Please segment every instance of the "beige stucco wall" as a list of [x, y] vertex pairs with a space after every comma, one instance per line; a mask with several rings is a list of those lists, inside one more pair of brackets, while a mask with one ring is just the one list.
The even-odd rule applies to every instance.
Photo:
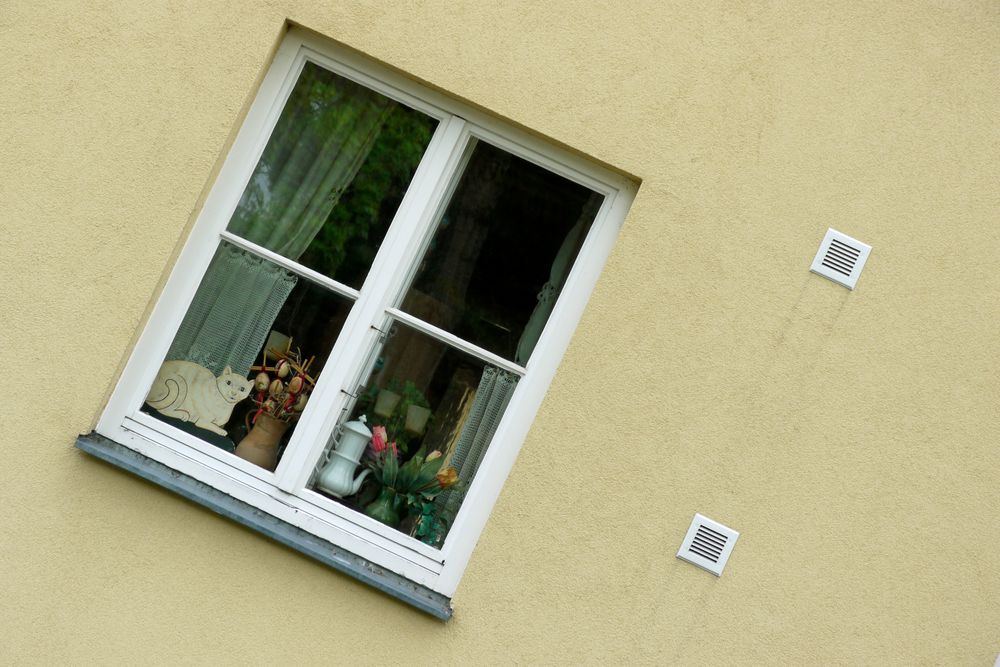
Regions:
[[[5, 376], [0, 421], [0, 663], [328, 663], [991, 664], [1000, 649], [1000, 123], [1000, 5], [994, 2], [691, 3], [495, 2], [52, 2], [0, 1], [0, 299]], [[288, 17], [642, 179], [642, 186], [605, 272], [455, 598], [456, 617], [446, 625], [71, 448], [76, 434], [89, 431]], [[828, 225], [871, 243], [875, 250], [854, 293], [807, 272], [814, 251]], [[720, 580], [673, 556], [695, 510], [743, 532]]]

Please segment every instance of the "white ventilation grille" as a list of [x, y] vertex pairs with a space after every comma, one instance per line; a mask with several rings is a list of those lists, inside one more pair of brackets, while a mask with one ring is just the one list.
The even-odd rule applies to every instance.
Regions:
[[740, 533], [699, 514], [696, 514], [678, 552], [677, 557], [709, 571], [718, 576], [721, 575], [738, 537]]
[[811, 271], [829, 279], [853, 290], [869, 255], [871, 250], [870, 246], [831, 228], [827, 232], [812, 263]]

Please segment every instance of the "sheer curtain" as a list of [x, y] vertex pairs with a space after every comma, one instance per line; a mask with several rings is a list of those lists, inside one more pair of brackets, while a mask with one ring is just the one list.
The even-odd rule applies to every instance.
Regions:
[[351, 182], [370, 151], [395, 103], [380, 94], [338, 77], [331, 78], [330, 72], [307, 64], [229, 224], [229, 231], [290, 259], [297, 259], [304, 253]]
[[[484, 455], [515, 389], [518, 379], [516, 375], [488, 365], [484, 370], [467, 418], [454, 447], [449, 464], [457, 470], [460, 480], [466, 483], [471, 482], [482, 462]], [[553, 309], [575, 259], [603, 201], [603, 195], [594, 192], [582, 207], [578, 220], [567, 234], [551, 266], [549, 279], [540, 291], [537, 304], [518, 342], [515, 359], [519, 363], [525, 363], [533, 350]], [[463, 499], [464, 491], [453, 490], [443, 493], [436, 501], [440, 512], [449, 521], [453, 519]]]
[[[307, 63], [230, 221], [229, 231], [290, 259], [297, 260], [307, 249], [364, 162], [395, 103], [381, 95]], [[246, 375], [297, 280], [295, 275], [238, 248], [223, 244], [207, 271], [166, 358], [193, 361], [218, 373], [228, 364], [236, 374]]]
[[553, 309], [575, 259], [597, 214], [603, 201], [603, 195], [593, 193], [582, 207], [580, 216], [574, 226], [567, 234], [554, 260], [550, 270], [550, 277], [538, 294], [538, 302], [523, 330], [517, 346], [515, 361], [520, 364], [526, 363], [538, 340]]
[[273, 322], [297, 281], [296, 277], [283, 269], [228, 244], [223, 244], [216, 254], [190, 306], [166, 358], [192, 361], [219, 375], [227, 365], [240, 376], [248, 374]]
[[[460, 480], [466, 484], [471, 482], [479, 467], [517, 384], [518, 376], [488, 365], [484, 370], [467, 419], [456, 443], [448, 465], [456, 469]], [[436, 502], [445, 517], [451, 520], [457, 512], [464, 496], [464, 491], [450, 490], [439, 496]]]

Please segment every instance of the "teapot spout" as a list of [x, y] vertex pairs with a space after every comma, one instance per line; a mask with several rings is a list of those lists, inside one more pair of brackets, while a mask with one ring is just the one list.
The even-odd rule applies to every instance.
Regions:
[[350, 494], [352, 495], [358, 491], [362, 483], [366, 476], [372, 472], [371, 470], [366, 468], [361, 473], [353, 482], [351, 486]]

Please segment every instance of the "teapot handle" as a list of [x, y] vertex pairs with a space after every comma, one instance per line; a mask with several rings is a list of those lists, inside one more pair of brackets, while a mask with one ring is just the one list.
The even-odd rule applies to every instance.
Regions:
[[328, 447], [325, 452], [322, 459], [322, 465], [319, 467], [325, 467], [329, 462], [340, 441], [343, 433], [343, 425], [337, 425], [333, 432], [331, 440], [331, 446]]

